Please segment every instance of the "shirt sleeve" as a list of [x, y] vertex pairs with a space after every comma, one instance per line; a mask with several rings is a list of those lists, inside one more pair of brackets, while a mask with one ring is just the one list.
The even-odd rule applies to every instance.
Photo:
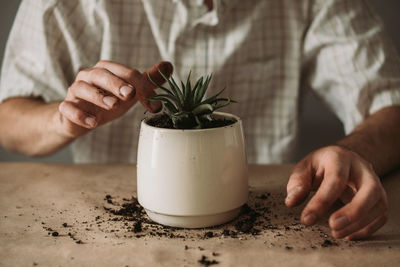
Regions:
[[383, 24], [366, 3], [362, 0], [317, 0], [311, 12], [312, 18], [304, 38], [303, 53], [303, 74], [304, 82], [334, 111], [344, 124], [345, 132], [349, 133], [366, 117], [384, 107], [400, 104], [400, 59], [392, 43], [385, 35], [383, 29]]
[[[78, 70], [91, 62], [85, 54], [85, 50], [91, 50], [90, 55], [97, 57], [95, 39], [88, 36], [88, 24], [84, 19], [84, 15], [81, 11], [80, 3], [76, 0], [67, 1], [45, 0], [26, 0], [21, 3], [8, 39], [2, 67], [0, 83], [0, 102], [13, 97], [42, 97], [46, 102], [59, 101], [64, 99], [69, 85], [73, 82]], [[83, 40], [87, 42], [86, 48], [82, 48]]]

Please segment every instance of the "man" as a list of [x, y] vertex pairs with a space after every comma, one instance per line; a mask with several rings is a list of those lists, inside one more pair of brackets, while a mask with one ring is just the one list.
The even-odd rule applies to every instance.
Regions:
[[75, 162], [135, 162], [139, 124], [145, 109], [156, 113], [161, 104], [145, 101], [156, 89], [139, 70], [145, 70], [161, 82], [156, 70], [159, 68], [170, 75], [173, 67], [167, 62], [155, 63], [161, 60], [173, 62], [175, 76], [179, 79], [192, 70], [192, 78], [213, 72], [212, 89], [217, 90], [227, 84], [227, 94], [240, 102], [226, 109], [241, 117], [244, 123], [249, 163], [283, 162], [288, 160], [296, 135], [298, 106], [302, 90], [310, 87], [333, 109], [344, 124], [347, 136], [334, 144], [311, 153], [295, 166], [288, 182], [286, 205], [291, 207], [302, 202], [312, 190], [318, 190], [303, 211], [301, 219], [304, 224], [313, 225], [339, 198], [347, 204], [330, 216], [329, 222], [334, 238], [364, 239], [380, 228], [387, 220], [387, 201], [385, 192], [378, 177], [400, 166], [399, 140], [400, 132], [400, 66], [397, 54], [382, 34], [382, 25], [363, 0], [334, 0], [206, 1], [172, 0], [167, 1], [145, 0], [92, 1], [88, 0], [58, 1], [30, 1], [22, 3], [10, 36], [3, 65], [0, 98], [1, 146], [32, 156], [50, 154], [72, 142]]

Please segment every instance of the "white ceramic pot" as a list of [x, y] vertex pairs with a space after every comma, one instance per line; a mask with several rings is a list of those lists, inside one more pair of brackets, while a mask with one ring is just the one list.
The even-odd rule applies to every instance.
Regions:
[[137, 171], [137, 189], [139, 202], [145, 209], [150, 218], [154, 221], [169, 226], [189, 228], [201, 228], [221, 224], [233, 219], [239, 214], [241, 206], [248, 200], [248, 189], [247, 166], [242, 125], [240, 118], [226, 113], [214, 112], [216, 116], [224, 117], [237, 120], [234, 124], [224, 127], [208, 129], [183, 130], [159, 128], [148, 125], [144, 119], [141, 124], [138, 152]]

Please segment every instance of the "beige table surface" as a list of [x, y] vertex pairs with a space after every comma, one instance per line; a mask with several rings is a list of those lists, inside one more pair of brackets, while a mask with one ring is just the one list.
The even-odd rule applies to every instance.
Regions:
[[[185, 230], [173, 229], [169, 232], [181, 238], [172, 238], [168, 236], [152, 236], [148, 233], [157, 226], [144, 224], [140, 235], [129, 230], [134, 222], [118, 220], [119, 216], [110, 214], [103, 207], [117, 208], [118, 204], [135, 195], [136, 185], [135, 167], [131, 165], [76, 165], [24, 163], [0, 163], [0, 266], [202, 266], [199, 261], [204, 255], [207, 260], [219, 262], [213, 266], [400, 266], [400, 172], [389, 177], [383, 182], [388, 194], [390, 206], [389, 222], [369, 240], [353, 242], [341, 240], [337, 241], [330, 237], [326, 218], [314, 227], [305, 227], [299, 224], [299, 215], [302, 208], [288, 209], [283, 204], [284, 190], [290, 170], [290, 165], [250, 166], [250, 192], [249, 205], [257, 210], [268, 211], [266, 225], [257, 225], [260, 231], [258, 235], [239, 233], [236, 238], [221, 234], [224, 229], [234, 229], [235, 222], [210, 229]], [[108, 203], [104, 197], [108, 194], [112, 196], [112, 204]], [[211, 232], [215, 235], [210, 238], [205, 237], [206, 232]], [[56, 231], [60, 234], [57, 236], [50, 235]]]

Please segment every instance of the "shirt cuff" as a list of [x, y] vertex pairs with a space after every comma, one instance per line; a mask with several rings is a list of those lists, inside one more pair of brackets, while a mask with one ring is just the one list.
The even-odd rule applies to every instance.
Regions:
[[372, 114], [385, 107], [397, 105], [400, 105], [400, 87], [389, 91], [385, 91], [381, 92], [375, 96], [374, 97], [369, 110], [369, 114]]

